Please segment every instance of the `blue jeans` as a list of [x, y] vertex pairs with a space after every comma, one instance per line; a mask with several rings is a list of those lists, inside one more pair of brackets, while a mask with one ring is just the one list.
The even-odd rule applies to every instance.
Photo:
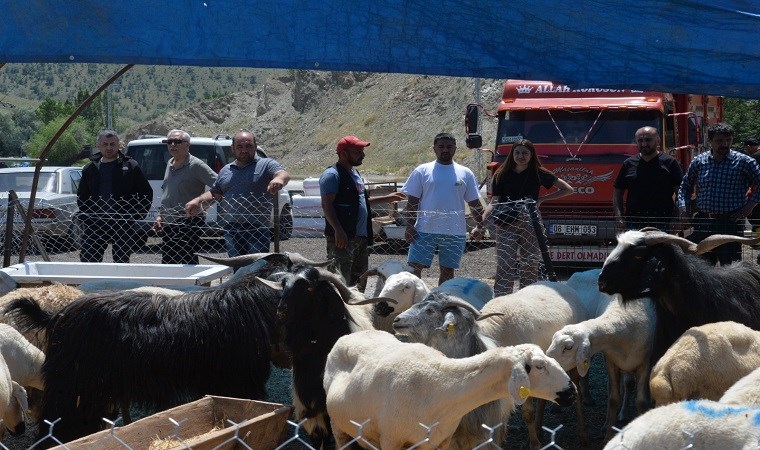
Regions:
[[248, 254], [269, 252], [269, 244], [271, 240], [271, 232], [268, 227], [252, 228], [247, 224], [244, 225], [232, 223], [224, 226], [225, 234], [224, 236], [226, 249], [230, 257]]

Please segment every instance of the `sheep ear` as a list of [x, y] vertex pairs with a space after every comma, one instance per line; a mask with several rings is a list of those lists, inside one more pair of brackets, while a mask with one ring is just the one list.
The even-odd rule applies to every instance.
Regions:
[[508, 390], [516, 405], [522, 405], [527, 399], [531, 395], [530, 390], [530, 380], [528, 374], [528, 369], [525, 367], [530, 363], [521, 358], [513, 365], [511, 375], [508, 382]]
[[443, 332], [444, 332], [448, 335], [453, 335], [456, 331], [457, 322], [455, 314], [451, 312], [447, 312], [445, 315], [443, 324], [436, 329]]
[[588, 338], [584, 338], [576, 350], [576, 368], [578, 372], [581, 377], [585, 377], [588, 372], [590, 367], [591, 351], [590, 341]]

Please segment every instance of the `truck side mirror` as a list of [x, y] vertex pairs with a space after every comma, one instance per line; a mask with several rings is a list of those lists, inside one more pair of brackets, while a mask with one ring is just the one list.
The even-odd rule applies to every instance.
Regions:
[[465, 117], [465, 127], [467, 135], [465, 143], [466, 143], [467, 148], [473, 149], [482, 147], [482, 137], [479, 133], [480, 113], [480, 105], [476, 104], [469, 104], [467, 107]]

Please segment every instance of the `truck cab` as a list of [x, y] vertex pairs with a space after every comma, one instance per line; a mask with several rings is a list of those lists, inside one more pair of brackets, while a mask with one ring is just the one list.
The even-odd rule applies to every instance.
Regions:
[[614, 181], [624, 159], [639, 153], [633, 137], [640, 127], [651, 126], [659, 131], [661, 142], [661, 150], [676, 158], [685, 170], [693, 158], [700, 150], [702, 125], [719, 121], [722, 117], [722, 98], [708, 96], [616, 89], [574, 89], [566, 85], [543, 81], [507, 80], [498, 109], [497, 136], [492, 160], [488, 167], [491, 174], [507, 158], [513, 143], [521, 139], [533, 141], [542, 165], [574, 187], [575, 195], [542, 203], [540, 210], [552, 250], [552, 259], [557, 262], [602, 262], [606, 257], [617, 233], [612, 203]]

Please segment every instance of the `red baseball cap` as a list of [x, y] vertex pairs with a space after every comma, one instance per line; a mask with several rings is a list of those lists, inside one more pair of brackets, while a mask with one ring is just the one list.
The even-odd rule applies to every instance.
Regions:
[[363, 141], [355, 136], [345, 136], [340, 139], [337, 145], [336, 154], [351, 148], [363, 148], [369, 146], [370, 144], [369, 142]]

